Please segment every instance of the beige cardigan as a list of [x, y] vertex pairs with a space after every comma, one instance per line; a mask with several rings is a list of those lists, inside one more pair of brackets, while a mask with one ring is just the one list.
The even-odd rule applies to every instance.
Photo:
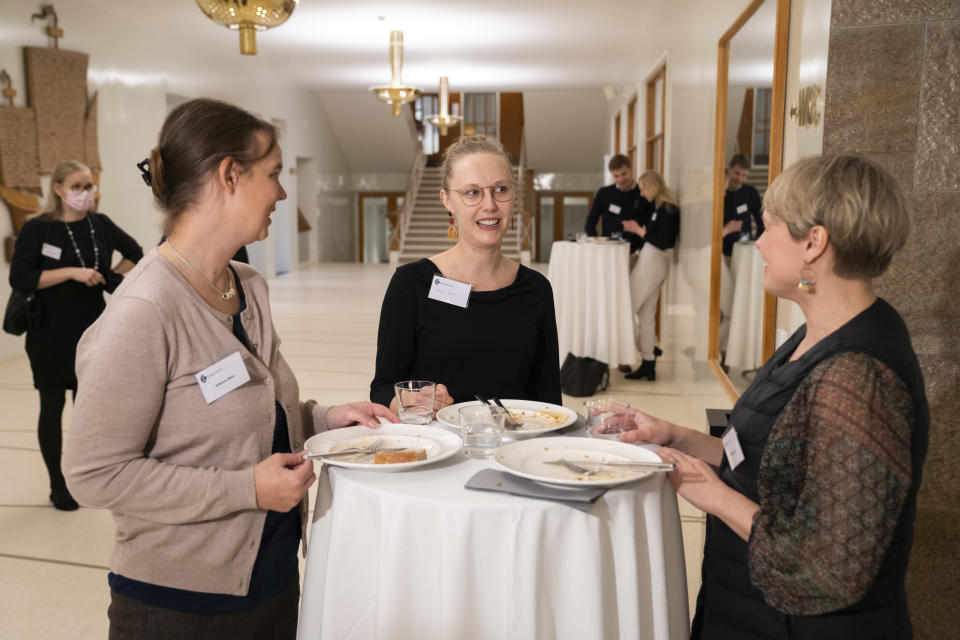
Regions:
[[[240, 317], [253, 351], [246, 350], [232, 333], [232, 316], [211, 309], [167, 260], [153, 250], [130, 272], [110, 300], [104, 314], [82, 335], [77, 354], [78, 391], [63, 464], [71, 493], [84, 505], [111, 509], [116, 523], [116, 541], [111, 560], [111, 571], [147, 583], [194, 591], [246, 595], [267, 512], [257, 508], [253, 466], [271, 454], [276, 398], [286, 411], [292, 452], [301, 451], [306, 437], [327, 427], [322, 422], [327, 409], [312, 401], [301, 404], [296, 379], [279, 351], [280, 342], [272, 323], [266, 282], [256, 269], [234, 262], [248, 305]], [[194, 374], [239, 350], [252, 380], [208, 405], [203, 398]], [[305, 499], [300, 505], [303, 525], [307, 523]]]

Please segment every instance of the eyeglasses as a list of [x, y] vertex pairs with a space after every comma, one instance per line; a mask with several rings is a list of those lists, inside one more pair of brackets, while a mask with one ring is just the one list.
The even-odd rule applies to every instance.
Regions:
[[463, 204], [470, 206], [474, 206], [478, 204], [482, 201], [485, 190], [490, 189], [493, 198], [499, 202], [508, 202], [514, 200], [515, 187], [509, 183], [499, 183], [488, 187], [481, 187], [472, 185], [461, 189], [454, 189], [459, 195]]
[[98, 193], [98, 186], [91, 183], [85, 185], [77, 184], [71, 185], [67, 188], [74, 193], [78, 193], [84, 191], [94, 193]]

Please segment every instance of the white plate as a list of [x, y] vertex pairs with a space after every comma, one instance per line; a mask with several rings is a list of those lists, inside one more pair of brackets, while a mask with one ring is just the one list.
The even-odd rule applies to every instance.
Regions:
[[[502, 403], [516, 418], [525, 424], [518, 430], [504, 429], [504, 439], [509, 440], [532, 437], [567, 427], [574, 424], [579, 416], [576, 412], [559, 405], [536, 401], [503, 399]], [[456, 430], [460, 430], [459, 416], [458, 412], [460, 408], [469, 406], [480, 405], [479, 400], [454, 404], [437, 411], [436, 416], [438, 421]], [[536, 415], [545, 412], [556, 414], [555, 422], [545, 417]]]
[[614, 441], [582, 437], [549, 437], [532, 440], [524, 440], [502, 446], [495, 454], [495, 460], [500, 467], [511, 474], [545, 483], [568, 486], [608, 487], [634, 481], [647, 476], [654, 472], [625, 468], [612, 468], [590, 476], [580, 476], [560, 465], [545, 464], [562, 458], [573, 461], [598, 462], [631, 461], [663, 462], [656, 454], [640, 446]]
[[305, 449], [311, 453], [326, 453], [353, 447], [368, 447], [378, 438], [384, 440], [386, 448], [401, 447], [413, 449], [426, 449], [426, 459], [411, 462], [388, 464], [374, 464], [372, 455], [360, 456], [344, 456], [337, 458], [324, 459], [324, 463], [345, 468], [392, 472], [407, 470], [436, 462], [447, 458], [458, 452], [462, 446], [461, 438], [444, 429], [435, 427], [399, 424], [382, 424], [377, 430], [362, 426], [347, 427], [332, 430], [312, 436], [305, 444]]

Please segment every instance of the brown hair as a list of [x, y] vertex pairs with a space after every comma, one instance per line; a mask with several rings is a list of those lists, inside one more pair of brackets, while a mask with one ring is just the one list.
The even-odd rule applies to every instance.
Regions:
[[51, 218], [58, 218], [62, 216], [63, 208], [62, 200], [52, 187], [56, 184], [62, 184], [67, 177], [74, 173], [84, 171], [91, 172], [88, 166], [81, 162], [72, 160], [70, 161], [64, 161], [58, 164], [51, 175], [51, 182], [47, 205], [43, 212], [40, 215]]
[[728, 167], [738, 166], [744, 169], [749, 170], [751, 167], [751, 162], [747, 155], [741, 153], [737, 153], [729, 160]]
[[612, 157], [608, 163], [608, 170], [612, 172], [620, 169], [624, 167], [632, 168], [631, 161], [626, 155], [621, 154], [617, 154]]
[[[163, 234], [169, 236], [182, 212], [195, 203], [210, 173], [214, 172], [224, 159], [233, 158], [241, 172], [271, 152], [277, 143], [278, 133], [273, 125], [231, 104], [207, 98], [199, 98], [180, 104], [169, 113], [160, 132], [158, 145], [151, 150], [148, 161], [149, 171], [145, 176], [149, 181], [157, 203], [167, 215], [163, 225]], [[269, 143], [265, 151], [258, 150], [257, 137], [258, 132], [266, 133]]]
[[812, 227], [819, 225], [826, 229], [835, 257], [834, 273], [843, 278], [873, 278], [885, 272], [894, 254], [903, 247], [911, 229], [907, 202], [897, 182], [886, 170], [867, 158], [852, 153], [805, 158], [791, 165], [771, 184], [764, 197], [764, 207], [768, 215], [784, 221], [793, 239], [803, 239]]
[[449, 190], [449, 178], [457, 161], [466, 156], [477, 153], [489, 153], [500, 156], [505, 162], [508, 168], [508, 173], [511, 177], [511, 181], [514, 180], [510, 156], [504, 149], [502, 144], [483, 135], [468, 135], [462, 136], [448, 147], [444, 153], [440, 168], [441, 180], [441, 190]]
[[638, 184], [651, 188], [655, 193], [654, 199], [656, 208], [665, 202], [678, 208], [678, 203], [674, 195], [666, 185], [662, 176], [656, 171], [652, 170], [648, 170], [639, 177]]

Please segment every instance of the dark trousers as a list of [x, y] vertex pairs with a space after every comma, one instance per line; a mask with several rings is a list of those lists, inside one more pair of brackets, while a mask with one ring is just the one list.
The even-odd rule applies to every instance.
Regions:
[[[62, 441], [62, 415], [65, 403], [65, 388], [45, 388], [39, 389], [40, 401], [40, 413], [38, 421], [38, 437], [41, 453], [49, 475], [51, 489], [65, 488], [65, 481], [61, 469]], [[76, 387], [70, 389], [75, 402]]]
[[111, 603], [108, 609], [108, 617], [110, 621], [109, 640], [188, 640], [198, 639], [263, 640], [294, 640], [296, 636], [299, 602], [299, 579], [294, 579], [278, 596], [252, 610], [220, 614], [200, 614], [179, 612], [155, 606], [111, 592]]

